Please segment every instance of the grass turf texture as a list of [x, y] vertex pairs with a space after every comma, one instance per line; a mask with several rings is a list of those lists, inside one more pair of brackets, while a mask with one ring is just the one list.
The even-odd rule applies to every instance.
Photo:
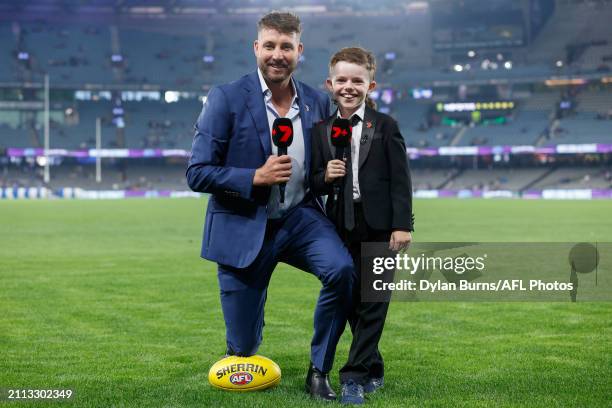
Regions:
[[[72, 388], [76, 394], [70, 402], [0, 402], [9, 406], [71, 405], [81, 407], [163, 407], [322, 406], [309, 400], [303, 391], [312, 327], [312, 314], [319, 287], [315, 277], [281, 264], [273, 274], [266, 310], [266, 328], [260, 353], [278, 362], [284, 374], [280, 386], [266, 392], [232, 393], [215, 390], [207, 382], [208, 368], [224, 353], [224, 330], [214, 264], [199, 258], [205, 199], [113, 201], [44, 201], [0, 202], [0, 351], [0, 388], [51, 389]], [[534, 406], [609, 407], [612, 396], [612, 303], [392, 303], [381, 347], [387, 363], [386, 388], [368, 398], [368, 406], [476, 406], [489, 407]], [[578, 201], [416, 200], [416, 241], [612, 241], [612, 201]], [[347, 357], [350, 335], [345, 334], [339, 345], [332, 380], [338, 386], [337, 370]]]

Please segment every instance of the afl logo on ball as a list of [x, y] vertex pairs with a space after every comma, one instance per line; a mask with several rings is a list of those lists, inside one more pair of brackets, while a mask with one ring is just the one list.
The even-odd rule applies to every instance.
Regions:
[[253, 377], [250, 373], [246, 372], [237, 372], [239, 373], [232, 374], [229, 379], [232, 384], [237, 385], [246, 385], [253, 381]]

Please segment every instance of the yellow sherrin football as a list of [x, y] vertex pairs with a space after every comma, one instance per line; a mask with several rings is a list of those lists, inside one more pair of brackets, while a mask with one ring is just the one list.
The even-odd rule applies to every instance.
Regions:
[[209, 370], [208, 378], [211, 385], [217, 388], [229, 391], [251, 391], [267, 389], [276, 385], [281, 381], [281, 371], [279, 366], [272, 360], [259, 355], [255, 355], [249, 357], [229, 356], [217, 361]]

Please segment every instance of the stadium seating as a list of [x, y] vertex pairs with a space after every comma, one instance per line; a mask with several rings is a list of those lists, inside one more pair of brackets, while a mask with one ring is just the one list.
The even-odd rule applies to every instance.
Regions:
[[612, 120], [597, 119], [595, 113], [576, 113], [575, 115], [565, 118], [560, 121], [560, 125], [552, 141], [557, 144], [566, 143], [612, 143]]
[[0, 24], [0, 57], [3, 62], [0, 65], [0, 80], [9, 81], [17, 79], [18, 68], [14, 53], [16, 50], [16, 42], [9, 24]]
[[612, 19], [612, 8], [604, 2], [566, 2], [558, 1], [555, 13], [535, 40], [528, 55], [530, 64], [541, 62], [553, 67], [556, 61], [562, 61], [564, 65], [560, 68], [555, 68], [555, 71], [565, 74], [577, 71], [591, 72], [597, 67], [592, 62], [599, 50], [585, 48], [586, 52], [581, 58], [580, 53], [572, 57], [575, 61], [570, 61], [571, 65], [567, 66], [567, 45], [587, 44], [592, 41], [612, 38], [612, 30], [609, 23]]
[[28, 147], [33, 147], [32, 139], [28, 136], [29, 132], [25, 127], [21, 128], [14, 128], [5, 124], [0, 124], [0, 148], [4, 148], [15, 147], [19, 148]]
[[529, 188], [536, 189], [583, 189], [612, 188], [612, 175], [610, 168], [592, 167], [566, 167], [557, 169]]
[[201, 105], [196, 99], [167, 104], [163, 102], [128, 102], [123, 105], [125, 110], [125, 123], [126, 147], [131, 148], [176, 148], [189, 149], [193, 138], [193, 126], [200, 112]]
[[41, 80], [43, 73], [48, 72], [53, 83], [86, 83], [90, 82], [105, 83], [113, 83], [113, 77], [111, 67], [111, 42], [109, 30], [104, 26], [94, 26], [82, 24], [54, 25], [43, 23], [23, 23], [21, 27], [23, 47], [25, 51], [29, 52], [32, 59], [32, 71], [36, 80]]
[[458, 129], [445, 126], [429, 127], [427, 123], [426, 116], [430, 106], [430, 102], [415, 102], [408, 99], [395, 102], [391, 114], [398, 122], [402, 134], [408, 147], [436, 147], [449, 145]]
[[586, 112], [608, 114], [612, 112], [612, 93], [610, 92], [594, 90], [585, 90], [579, 94], [577, 98], [578, 102], [576, 109], [577, 112]]
[[[548, 167], [510, 167], [504, 166], [478, 169], [434, 168], [413, 165], [411, 170], [413, 190], [432, 190], [436, 189], [455, 190], [478, 190], [483, 191], [506, 190], [517, 192], [527, 190], [562, 189], [612, 189], [612, 168], [604, 166], [572, 167], [560, 167], [552, 170]], [[186, 190], [185, 172], [186, 166], [183, 162], [174, 164], [169, 163], [133, 161], [124, 169], [124, 174], [111, 160], [103, 160], [102, 175], [102, 182], [96, 182], [94, 161], [79, 163], [69, 160], [58, 166], [51, 166], [51, 179], [49, 186], [53, 189], [72, 187], [95, 190]], [[42, 186], [42, 167], [34, 165], [17, 165], [0, 163], [0, 187]]]
[[[125, 179], [120, 169], [107, 161], [103, 161], [102, 172], [102, 181], [98, 183], [96, 179], [95, 166], [93, 161], [79, 164], [70, 161], [57, 166], [52, 166], [50, 170], [51, 179], [48, 186], [54, 190], [69, 187], [93, 190], [161, 190], [165, 189], [172, 190], [185, 190], [187, 185], [185, 175], [186, 165], [139, 163], [131, 163], [125, 171]], [[6, 165], [0, 167], [0, 187], [39, 187], [44, 185], [42, 167], [31, 165]]]
[[548, 120], [547, 113], [543, 111], [517, 111], [511, 121], [505, 124], [480, 125], [468, 128], [457, 145], [533, 145], [548, 125]]
[[50, 146], [53, 148], [74, 149], [95, 148], [96, 144], [95, 124], [98, 117], [102, 119], [101, 133], [102, 147], [117, 147], [113, 142], [116, 138], [111, 125], [112, 117], [112, 103], [108, 101], [100, 101], [96, 102], [80, 102], [72, 107], [78, 117], [73, 124], [67, 124], [61, 125], [58, 123], [51, 127], [50, 136]]
[[412, 182], [414, 190], [429, 190], [442, 188], [455, 173], [454, 169], [416, 168], [413, 166], [411, 169]]
[[463, 172], [459, 176], [448, 183], [444, 188], [455, 189], [495, 190], [504, 190], [519, 191], [523, 189], [533, 181], [544, 174], [549, 169], [543, 168], [498, 168], [474, 170], [470, 169]]
[[565, 143], [612, 143], [612, 93], [605, 91], [588, 90], [578, 94], [576, 99], [577, 105], [574, 111], [561, 119], [551, 141], [556, 144]]
[[[512, 68], [483, 69], [478, 62], [458, 73], [452, 69], [453, 52], [435, 51], [431, 13], [390, 13], [398, 4], [389, 0], [384, 6], [361, 0], [347, 25], [344, 11], [321, 15], [304, 13], [302, 42], [306, 46], [295, 77], [323, 90], [330, 56], [341, 47], [359, 45], [373, 50], [377, 58], [379, 90], [393, 90], [393, 101], [389, 104], [377, 102], [397, 120], [408, 147], [431, 148], [446, 146], [503, 145], [544, 145], [584, 143], [612, 143], [612, 92], [602, 83], [595, 89], [533, 86], [556, 74], [599, 73], [598, 83], [612, 54], [612, 9], [597, 2], [557, 1], [557, 10], [531, 44], [502, 51], [513, 61]], [[175, 21], [130, 19], [57, 22], [44, 20], [0, 21], [0, 49], [5, 63], [0, 64], [0, 82], [32, 82], [38, 87], [45, 72], [50, 74], [52, 88], [51, 129], [51, 148], [82, 149], [95, 147], [95, 119], [102, 118], [102, 147], [191, 149], [193, 126], [201, 109], [200, 98], [211, 85], [232, 81], [256, 68], [252, 47], [256, 34], [253, 15], [221, 15], [213, 17], [192, 17], [191, 23], [178, 26]], [[594, 186], [608, 186], [606, 175], [576, 167], [563, 174], [560, 169], [546, 175], [540, 167], [512, 170], [503, 167], [484, 170], [433, 169], [416, 167], [412, 170], [416, 189], [509, 189]], [[125, 175], [107, 165], [103, 184], [95, 183], [92, 164], [65, 163], [53, 168], [52, 187], [68, 182], [87, 188], [184, 188], [183, 169], [173, 168], [167, 176], [152, 165], [131, 160]], [[496, 86], [501, 97], [515, 101], [518, 106], [506, 124], [439, 126], [440, 118], [429, 115], [433, 104], [488, 96]], [[0, 148], [43, 147], [42, 113], [10, 107], [0, 111]], [[80, 89], [107, 91], [143, 90], [159, 92], [160, 100], [123, 98], [123, 122], [119, 127], [113, 121], [114, 102], [102, 97], [100, 101], [73, 100], [72, 92]], [[40, 184], [39, 167], [16, 172], [1, 164], [3, 183], [9, 179]], [[164, 102], [164, 91], [187, 91], [190, 96], [172, 104]], [[432, 99], [411, 99], [414, 88], [433, 89]], [[335, 10], [350, 10], [354, 2], [334, 1]], [[175, 6], [203, 6], [197, 0], [178, 0]], [[466, 99], [457, 91], [459, 83], [469, 86]], [[560, 101], [571, 101], [571, 108], [562, 112], [558, 110]], [[27, 52], [29, 59], [17, 60], [17, 52]], [[22, 100], [21, 95], [9, 97], [11, 103]], [[140, 1], [130, 0], [122, 3], [127, 7]], [[381, 6], [388, 12], [378, 12]]]
[[541, 111], [549, 113], [554, 111], [555, 107], [560, 99], [560, 94], [556, 92], [535, 92], [530, 94], [529, 97], [522, 101], [522, 106], [524, 110], [529, 111]]

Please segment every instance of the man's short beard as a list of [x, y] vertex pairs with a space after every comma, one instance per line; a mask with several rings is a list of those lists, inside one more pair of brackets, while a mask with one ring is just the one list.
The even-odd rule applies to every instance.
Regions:
[[272, 78], [267, 74], [269, 67], [268, 65], [264, 63], [263, 66], [259, 66], [260, 70], [261, 71], [264, 78], [266, 80], [272, 83], [281, 83], [290, 78], [295, 69], [295, 67], [287, 66], [288, 74], [286, 77], [278, 78]]

